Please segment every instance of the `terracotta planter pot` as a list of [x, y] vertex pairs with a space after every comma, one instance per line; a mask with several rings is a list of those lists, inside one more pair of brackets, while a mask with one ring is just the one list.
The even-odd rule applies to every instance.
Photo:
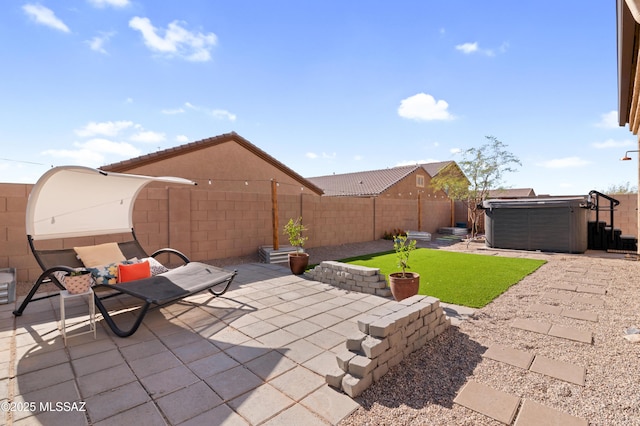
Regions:
[[77, 294], [87, 292], [91, 286], [91, 275], [89, 271], [82, 271], [80, 275], [76, 275], [72, 276], [69, 275], [65, 276], [64, 283], [67, 290], [70, 294]]
[[389, 282], [391, 291], [395, 300], [400, 301], [417, 294], [419, 290], [419, 281], [420, 277], [418, 273], [407, 272], [404, 274], [400, 272], [389, 274]]
[[288, 256], [289, 264], [291, 271], [294, 275], [299, 275], [303, 274], [308, 265], [309, 259], [309, 253], [290, 253]]

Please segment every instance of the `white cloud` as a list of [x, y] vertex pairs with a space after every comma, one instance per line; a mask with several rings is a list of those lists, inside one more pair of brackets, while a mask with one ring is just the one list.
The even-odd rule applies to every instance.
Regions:
[[134, 102], [133, 98], [129, 97], [125, 100], [126, 105], [127, 104], [132, 104]]
[[93, 37], [91, 40], [85, 41], [90, 45], [91, 50], [96, 51], [100, 53], [107, 54], [107, 52], [104, 47], [104, 46], [115, 33], [113, 31], [108, 33], [101, 33], [101, 35]]
[[156, 143], [165, 141], [166, 137], [165, 133], [156, 132], [152, 131], [140, 131], [130, 137], [130, 140], [135, 142], [150, 143]]
[[[476, 53], [491, 57], [496, 55], [496, 49], [494, 49], [480, 48], [478, 42], [468, 43], [459, 44], [455, 46], [455, 49], [467, 55]], [[509, 46], [509, 42], [503, 42], [497, 49], [498, 53], [505, 53]]]
[[125, 129], [132, 127], [134, 124], [130, 121], [117, 121], [115, 122], [110, 121], [106, 122], [90, 122], [85, 126], [83, 128], [75, 130], [76, 134], [81, 137], [88, 137], [97, 135], [110, 136], [116, 136], [120, 132]]
[[76, 142], [74, 145], [84, 150], [88, 150], [101, 153], [110, 154], [115, 154], [122, 157], [135, 157], [140, 155], [142, 151], [130, 144], [125, 142], [115, 142], [107, 139], [99, 138], [95, 138], [82, 143]]
[[596, 127], [605, 128], [616, 129], [620, 127], [618, 121], [618, 112], [615, 110], [610, 111], [610, 112], [602, 114], [599, 122], [595, 124]]
[[423, 159], [419, 160], [412, 160], [402, 161], [398, 163], [397, 163], [392, 167], [399, 167], [413, 165], [423, 164], [439, 162], [441, 160], [431, 159]]
[[323, 153], [319, 154], [312, 152], [308, 152], [304, 155], [308, 158], [313, 159], [321, 158], [324, 159], [330, 159], [328, 160], [334, 159], [338, 156], [335, 152], [331, 153], [321, 152]]
[[478, 44], [479, 43], [476, 42], [472, 43], [466, 43], [458, 45], [455, 46], [455, 49], [461, 51], [466, 54], [474, 53], [474, 52], [478, 51]]
[[89, 0], [89, 4], [90, 3], [94, 6], [99, 8], [103, 8], [107, 6], [110, 6], [116, 8], [122, 8], [130, 5], [130, 4], [129, 0]]
[[237, 117], [236, 116], [236, 115], [229, 112], [228, 111], [219, 109], [216, 109], [211, 112], [214, 118], [226, 120], [231, 121], [235, 121]]
[[453, 154], [458, 154], [462, 152], [462, 149], [458, 148], [452, 148], [451, 150], [450, 148], [450, 153]]
[[454, 117], [447, 111], [449, 104], [443, 100], [436, 101], [434, 97], [428, 94], [423, 93], [419, 93], [401, 101], [400, 107], [398, 109], [398, 114], [404, 118], [420, 121], [445, 120], [452, 120]]
[[181, 108], [176, 108], [178, 109], [163, 109], [161, 112], [164, 114], [171, 115], [180, 114], [185, 112], [185, 110]]
[[[180, 21], [174, 21], [169, 24], [166, 30], [161, 30], [154, 27], [149, 19], [136, 16], [129, 21], [129, 26], [133, 29], [140, 31], [144, 40], [146, 46], [152, 50], [166, 55], [170, 57], [175, 56], [181, 57], [187, 60], [197, 62], [203, 62], [211, 60], [211, 55], [210, 51], [217, 42], [217, 36], [213, 33], [191, 32], [182, 27]], [[159, 34], [164, 31], [164, 36]]]
[[175, 139], [176, 139], [177, 142], [184, 143], [189, 142], [189, 138], [185, 135], [177, 135]]
[[591, 162], [582, 158], [573, 156], [575, 157], [568, 157], [556, 159], [549, 160], [537, 163], [536, 165], [542, 167], [546, 168], [559, 169], [568, 168], [583, 167], [591, 164]]
[[22, 8], [25, 13], [33, 20], [38, 23], [63, 32], [69, 33], [71, 31], [64, 22], [55, 16], [54, 12], [50, 9], [39, 4], [25, 4]]
[[592, 143], [592, 146], [598, 149], [615, 148], [621, 148], [626, 147], [635, 146], [635, 143], [631, 140], [621, 140], [617, 141], [612, 139], [608, 139], [602, 142], [596, 142]]
[[365, 158], [364, 157], [360, 155], [356, 155], [352, 158], [356, 161], [361, 161]]

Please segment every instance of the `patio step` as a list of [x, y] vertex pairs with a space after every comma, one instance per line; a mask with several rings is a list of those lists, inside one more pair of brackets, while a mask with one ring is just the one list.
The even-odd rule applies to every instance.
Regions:
[[274, 250], [272, 246], [260, 246], [258, 252], [259, 250], [259, 258], [261, 263], [273, 264], [276, 263], [288, 263], [288, 257], [289, 253], [295, 253], [296, 249], [291, 246], [281, 246], [278, 250]]

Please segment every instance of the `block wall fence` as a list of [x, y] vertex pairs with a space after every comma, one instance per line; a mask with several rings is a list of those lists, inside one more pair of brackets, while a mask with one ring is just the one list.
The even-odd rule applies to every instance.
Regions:
[[[273, 244], [272, 197], [270, 193], [226, 192], [207, 189], [152, 184], [141, 190], [134, 207], [133, 218], [136, 236], [148, 253], [167, 246], [182, 251], [194, 260], [208, 260], [252, 254], [257, 252], [259, 246]], [[306, 247], [335, 245], [376, 240], [394, 229], [418, 230], [434, 232], [441, 226], [451, 226], [451, 203], [447, 200], [423, 199], [419, 210], [418, 201], [386, 198], [322, 197], [312, 194], [277, 194], [278, 240], [280, 246], [288, 245], [288, 240], [281, 230], [289, 218], [303, 217], [303, 222], [308, 227]], [[28, 195], [33, 185], [0, 183], [0, 267], [16, 267], [19, 281], [35, 281], [42, 272], [30, 251], [26, 237], [25, 218]], [[44, 241], [36, 241], [38, 249], [54, 249], [130, 239], [128, 234]]]
[[[193, 260], [210, 260], [256, 253], [259, 246], [273, 244], [272, 198], [270, 193], [226, 192], [207, 189], [151, 184], [140, 193], [134, 207], [134, 228], [138, 239], [148, 253], [163, 247], [170, 247], [183, 251]], [[394, 229], [415, 230], [434, 232], [441, 227], [451, 225], [452, 216], [455, 222], [466, 222], [466, 211], [456, 206], [452, 215], [452, 203], [448, 200], [422, 199], [420, 209], [417, 200], [387, 198], [321, 197], [310, 194], [279, 194], [277, 198], [278, 234], [279, 245], [289, 245], [286, 236], [282, 234], [282, 228], [289, 218], [303, 217], [303, 222], [309, 228], [307, 247], [327, 246], [376, 240]], [[26, 239], [25, 216], [28, 197], [32, 185], [0, 183], [0, 267], [16, 267], [19, 281], [35, 281], [41, 272], [30, 250]], [[615, 228], [621, 228], [624, 235], [637, 235], [637, 194], [622, 194], [615, 197], [621, 202], [615, 214]], [[109, 235], [99, 237], [44, 241], [38, 242], [38, 248], [54, 249], [126, 240], [130, 235]]]

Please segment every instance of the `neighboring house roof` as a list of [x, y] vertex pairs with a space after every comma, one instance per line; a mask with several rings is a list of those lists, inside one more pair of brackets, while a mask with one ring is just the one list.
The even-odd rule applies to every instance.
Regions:
[[490, 190], [488, 193], [488, 198], [513, 198], [534, 197], [536, 196], [535, 192], [533, 188], [507, 188], [509, 189], [504, 189]]
[[278, 169], [319, 195], [323, 195], [323, 191], [311, 181], [303, 177], [235, 132], [224, 134], [174, 147], [111, 164], [100, 167], [101, 170], [115, 172], [125, 172], [134, 168], [179, 156], [186, 153], [209, 148], [226, 142], [233, 141], [237, 143], [277, 169]]
[[396, 167], [385, 169], [323, 176], [307, 178], [310, 182], [323, 189], [325, 196], [376, 196], [381, 194], [390, 187], [398, 182], [418, 169], [422, 169], [433, 178], [438, 172], [452, 161], [446, 161], [444, 162], [430, 163]]

